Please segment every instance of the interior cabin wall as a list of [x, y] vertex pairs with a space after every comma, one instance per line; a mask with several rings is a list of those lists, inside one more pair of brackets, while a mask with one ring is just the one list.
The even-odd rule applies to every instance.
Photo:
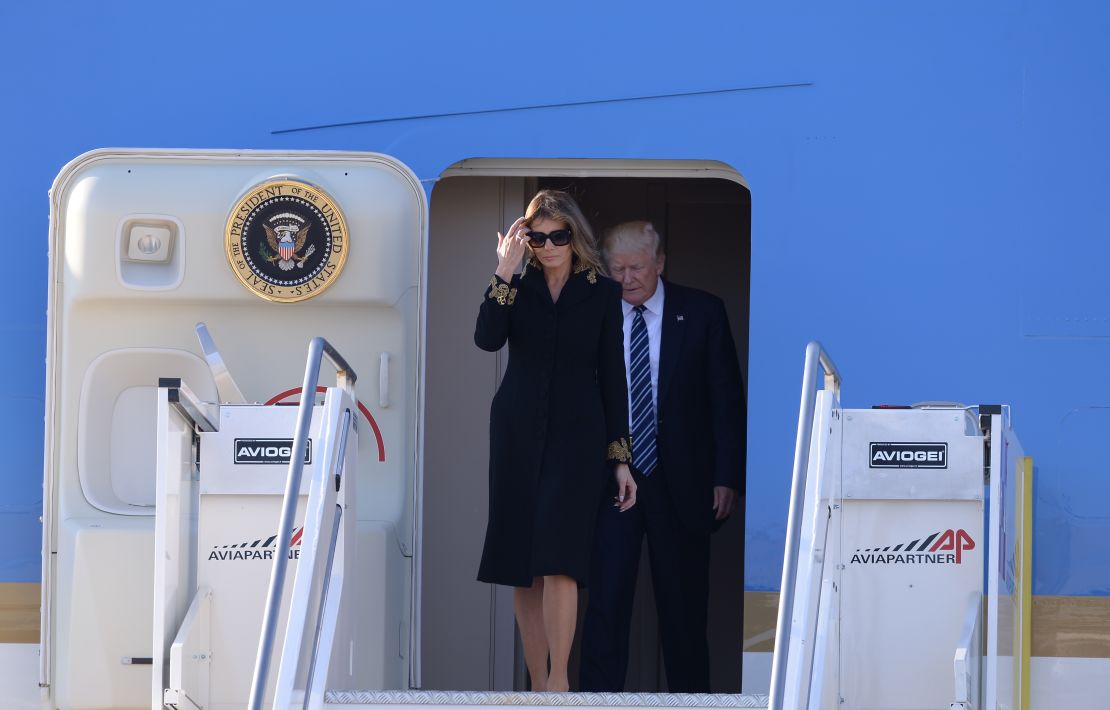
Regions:
[[446, 179], [435, 186], [431, 203], [427, 293], [427, 326], [422, 574], [422, 686], [427, 689], [479, 690], [512, 689], [515, 648], [511, 590], [476, 582], [488, 508], [489, 405], [503, 369], [502, 354], [492, 355], [475, 347], [473, 337], [476, 313], [496, 264], [496, 232], [510, 226], [523, 200], [523, 180], [478, 177]]
[[[430, 689], [523, 690], [525, 679], [513, 617], [511, 590], [475, 582], [485, 529], [488, 503], [489, 405], [503, 372], [505, 353], [490, 355], [473, 346], [473, 331], [477, 310], [495, 265], [496, 230], [504, 232], [521, 213], [537, 187], [567, 189], [575, 195], [598, 234], [622, 220], [651, 219], [664, 235], [668, 255], [665, 278], [710, 291], [725, 301], [746, 383], [750, 225], [750, 203], [748, 190], [728, 180], [679, 178], [539, 178], [466, 176], [442, 179], [433, 190], [430, 211], [425, 420], [422, 612], [423, 688]], [[740, 691], [743, 587], [743, 519], [738, 514], [713, 538], [710, 615], [711, 684], [715, 693]], [[634, 691], [666, 690], [646, 554], [636, 595], [627, 690]], [[576, 684], [578, 639], [571, 662], [572, 688]], [[580, 616], [589, 597], [582, 594]]]

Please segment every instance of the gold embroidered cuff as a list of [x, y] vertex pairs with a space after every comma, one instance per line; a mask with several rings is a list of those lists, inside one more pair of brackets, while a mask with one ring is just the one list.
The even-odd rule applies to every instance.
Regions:
[[617, 441], [611, 442], [608, 447], [607, 460], [621, 463], [631, 463], [632, 457], [629, 443], [624, 437]]
[[517, 288], [510, 288], [509, 284], [503, 282], [499, 282], [496, 277], [491, 277], [490, 284], [490, 290], [486, 296], [501, 305], [513, 305], [517, 292]]

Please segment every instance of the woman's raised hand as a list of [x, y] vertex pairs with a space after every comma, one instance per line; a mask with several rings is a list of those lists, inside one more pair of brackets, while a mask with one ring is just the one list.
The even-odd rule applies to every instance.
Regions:
[[498, 265], [495, 274], [506, 281], [510, 281], [516, 268], [520, 263], [524, 255], [527, 241], [526, 233], [527, 229], [524, 224], [525, 218], [521, 217], [516, 220], [509, 229], [506, 235], [497, 232], [498, 243], [497, 247]]

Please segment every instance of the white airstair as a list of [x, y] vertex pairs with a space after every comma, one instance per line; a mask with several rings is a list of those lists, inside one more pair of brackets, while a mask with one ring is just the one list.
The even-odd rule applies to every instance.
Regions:
[[[163, 379], [158, 390], [158, 481], [155, 545], [155, 644], [152, 707], [197, 708], [244, 707], [320, 707], [327, 682], [351, 684], [356, 640], [343, 617], [355, 601], [344, 594], [344, 574], [354, 559], [353, 517], [346, 509], [354, 501], [357, 407], [353, 394], [356, 373], [323, 338], [311, 341], [302, 392], [315, 394], [323, 357], [336, 367], [338, 386], [327, 388], [321, 406], [314, 396], [303, 396], [297, 408], [201, 402], [181, 379]], [[238, 563], [272, 559], [268, 587], [253, 566]], [[204, 328], [199, 328], [209, 362], [220, 361]], [[291, 560], [297, 563], [292, 587], [284, 582]]]
[[910, 407], [840, 408], [840, 373], [816, 341], [807, 347], [770, 693], [770, 707], [777, 710], [813, 708], [854, 710], [940, 708], [963, 710], [1028, 708], [1031, 459], [1026, 458], [1011, 427], [1008, 407], [928, 403]]

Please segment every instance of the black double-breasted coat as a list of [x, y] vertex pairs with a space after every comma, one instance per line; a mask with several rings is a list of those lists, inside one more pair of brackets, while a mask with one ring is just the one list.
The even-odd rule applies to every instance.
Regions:
[[567, 575], [584, 584], [587, 579], [597, 509], [615, 463], [630, 461], [620, 285], [577, 263], [556, 302], [552, 300], [542, 270], [533, 262], [509, 283], [495, 276], [485, 294], [476, 323], [475, 342], [483, 350], [496, 351], [508, 342], [509, 356], [505, 376], [492, 402], [490, 424], [489, 516], [478, 580], [514, 586], [531, 586], [534, 576]]

